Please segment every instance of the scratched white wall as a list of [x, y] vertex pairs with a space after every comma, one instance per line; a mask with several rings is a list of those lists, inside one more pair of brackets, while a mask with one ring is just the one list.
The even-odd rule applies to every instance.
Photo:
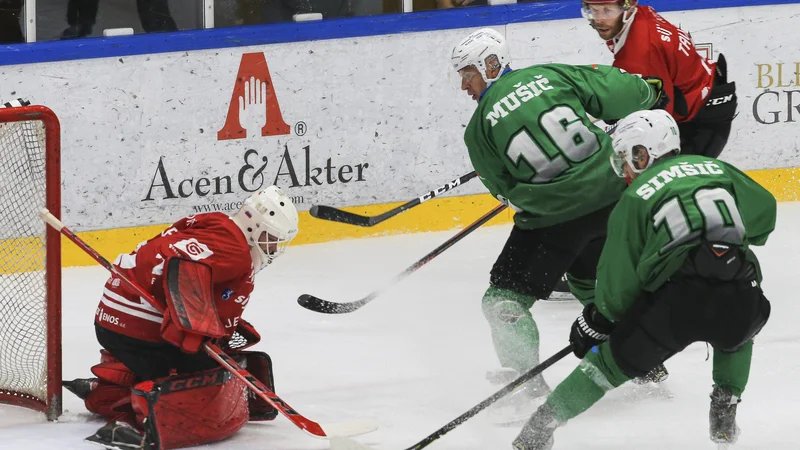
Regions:
[[[312, 204], [357, 205], [406, 200], [471, 170], [461, 137], [475, 104], [450, 83], [447, 67], [451, 46], [470, 31], [465, 29], [164, 54], [0, 67], [0, 78], [19, 95], [53, 108], [63, 123], [63, 200], [65, 220], [79, 230], [101, 229], [168, 222], [204, 208], [234, 209], [251, 189], [276, 181], [307, 208]], [[800, 6], [789, 5], [664, 14], [691, 32], [696, 43], [713, 42], [714, 58], [720, 51], [728, 57], [730, 78], [738, 83], [740, 113], [724, 157], [746, 169], [798, 166], [799, 111], [800, 95], [795, 74], [800, 55], [791, 37]], [[498, 27], [508, 34], [516, 67], [555, 61], [578, 64], [611, 63], [612, 56], [583, 19], [535, 22]], [[290, 127], [290, 134], [264, 137], [248, 128], [247, 138], [219, 141], [216, 134], [224, 126], [242, 54], [264, 53], [284, 120]], [[484, 192], [478, 181], [459, 188], [455, 194]], [[224, 187], [227, 176], [231, 181], [231, 191], [213, 192], [218, 179]], [[306, 175], [318, 173], [319, 185]], [[253, 123], [267, 121], [263, 113]], [[288, 153], [293, 171], [284, 159]], [[330, 158], [331, 180], [326, 168]]]

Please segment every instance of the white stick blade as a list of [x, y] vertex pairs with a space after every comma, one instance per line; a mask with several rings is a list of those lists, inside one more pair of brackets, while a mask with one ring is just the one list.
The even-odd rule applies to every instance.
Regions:
[[356, 420], [334, 423], [324, 424], [320, 424], [327, 437], [345, 437], [356, 436], [368, 433], [377, 430], [379, 426], [376, 420], [362, 419], [364, 420]]
[[334, 437], [330, 439], [330, 450], [373, 450], [367, 446], [357, 442], [351, 439], [343, 437]]

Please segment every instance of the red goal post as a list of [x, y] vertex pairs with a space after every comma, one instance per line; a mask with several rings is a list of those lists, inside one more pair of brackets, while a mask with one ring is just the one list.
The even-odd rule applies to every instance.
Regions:
[[31, 106], [4, 108], [0, 105], [0, 206], [5, 214], [0, 214], [0, 402], [24, 407], [44, 412], [49, 420], [56, 420], [62, 411], [61, 366], [61, 239], [59, 234], [40, 219], [38, 213], [42, 207], [48, 208], [56, 217], [60, 217], [61, 206], [60, 191], [60, 122], [51, 110], [42, 106]]

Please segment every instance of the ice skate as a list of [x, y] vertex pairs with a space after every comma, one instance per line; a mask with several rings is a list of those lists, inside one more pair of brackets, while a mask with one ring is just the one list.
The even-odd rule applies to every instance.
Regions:
[[[492, 421], [497, 425], [506, 426], [518, 425], [527, 420], [546, 399], [551, 390], [542, 376], [538, 376], [519, 387], [494, 404], [488, 411]], [[516, 370], [509, 368], [504, 368], [487, 373], [487, 380], [501, 388], [509, 384], [520, 376]]]
[[556, 301], [563, 301], [576, 300], [576, 298], [571, 292], [567, 279], [566, 275], [565, 273], [558, 282], [551, 293], [547, 298], [543, 298], [543, 300]]
[[541, 406], [524, 426], [520, 433], [513, 442], [512, 447], [516, 450], [552, 450], [554, 443], [554, 439], [553, 435], [559, 424], [555, 418], [554, 410], [547, 404]]
[[125, 422], [115, 421], [107, 424], [101, 428], [93, 435], [86, 438], [85, 440], [103, 447], [110, 450], [150, 450], [156, 448], [152, 442], [143, 433]]
[[720, 449], [728, 448], [736, 442], [740, 431], [736, 423], [736, 410], [740, 399], [732, 394], [730, 389], [726, 387], [715, 386], [711, 394], [710, 410], [709, 415], [709, 426], [710, 438], [713, 442], [717, 443]]
[[665, 381], [669, 376], [669, 374], [666, 368], [662, 363], [649, 372], [645, 376], [636, 378], [632, 380], [635, 384], [641, 385], [650, 384], [659, 384]]

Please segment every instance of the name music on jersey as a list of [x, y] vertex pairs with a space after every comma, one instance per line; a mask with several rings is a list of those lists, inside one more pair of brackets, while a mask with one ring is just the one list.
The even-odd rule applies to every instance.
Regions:
[[[206, 176], [172, 177], [168, 171], [163, 156], [159, 158], [145, 196], [141, 201], [152, 201], [156, 199], [172, 199], [229, 194], [241, 192], [255, 192], [264, 187], [273, 184], [289, 189], [294, 188], [367, 181], [365, 171], [370, 167], [368, 162], [352, 164], [334, 164], [332, 157], [327, 158], [324, 165], [316, 167], [311, 164], [311, 145], [302, 146], [303, 158], [293, 157], [288, 145], [284, 145], [284, 152], [270, 164], [270, 157], [255, 149], [247, 149], [243, 155], [243, 164], [233, 173], [214, 176]], [[275, 176], [268, 176], [273, 168]], [[181, 181], [170, 181], [177, 179]]]
[[[783, 123], [796, 122], [800, 113], [800, 62], [788, 63], [773, 63], [757, 64], [757, 89], [764, 90], [754, 98], [752, 109], [753, 116], [758, 123], [770, 125], [782, 122]], [[777, 88], [794, 88], [792, 89], [775, 89]]]
[[541, 95], [546, 91], [554, 89], [549, 84], [549, 80], [542, 75], [536, 75], [534, 80], [526, 84], [518, 83], [514, 85], [515, 90], [511, 92], [494, 104], [491, 111], [486, 115], [485, 119], [490, 121], [490, 126], [495, 126], [501, 118], [508, 116], [509, 112], [515, 110], [523, 103], [525, 103]]

